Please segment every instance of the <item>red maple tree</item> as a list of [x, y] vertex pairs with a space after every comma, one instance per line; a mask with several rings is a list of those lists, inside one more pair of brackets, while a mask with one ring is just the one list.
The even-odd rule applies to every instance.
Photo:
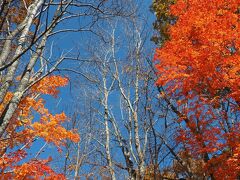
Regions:
[[240, 125], [239, 121], [240, 97], [240, 0], [214, 0], [210, 1], [202, 0], [177, 0], [175, 4], [170, 6], [170, 13], [176, 17], [176, 22], [169, 29], [170, 40], [165, 43], [163, 47], [156, 50], [155, 59], [158, 62], [156, 66], [159, 77], [156, 83], [166, 89], [166, 95], [176, 99], [175, 104], [178, 108], [180, 114], [178, 114], [179, 120], [184, 125], [179, 129], [177, 140], [185, 146], [188, 153], [195, 159], [204, 160], [203, 166], [204, 172], [216, 179], [236, 179], [240, 174]]

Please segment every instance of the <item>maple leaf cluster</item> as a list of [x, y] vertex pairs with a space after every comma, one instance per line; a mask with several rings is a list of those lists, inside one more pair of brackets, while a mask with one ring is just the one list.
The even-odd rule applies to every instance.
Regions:
[[[42, 179], [40, 178], [49, 179], [66, 179], [62, 174], [58, 174], [52, 170], [49, 164], [51, 157], [47, 159], [30, 158], [27, 150], [30, 149], [33, 143], [36, 139], [42, 139], [47, 143], [53, 143], [60, 151], [67, 139], [68, 139], [74, 142], [79, 142], [79, 135], [73, 130], [67, 130], [61, 125], [67, 120], [67, 116], [63, 113], [54, 115], [50, 113], [48, 109], [44, 107], [45, 101], [38, 96], [45, 93], [56, 97], [59, 91], [58, 88], [67, 85], [68, 79], [60, 76], [48, 76], [43, 79], [33, 86], [25, 97], [21, 100], [17, 110], [11, 120], [11, 122], [8, 126], [4, 135], [0, 140], [0, 176], [5, 179]], [[0, 114], [6, 105], [11, 99], [13, 94], [9, 91], [0, 105]], [[31, 160], [25, 160], [26, 158]]]
[[203, 160], [202, 168], [208, 175], [217, 179], [236, 179], [240, 174], [240, 147], [240, 127], [238, 114], [240, 109], [240, 26], [240, 0], [214, 0], [210, 1], [202, 0], [177, 0], [170, 8], [169, 13], [177, 18], [175, 24], [170, 27], [168, 31], [170, 40], [165, 43], [163, 47], [157, 49], [155, 55], [157, 73], [159, 77], [156, 84], [165, 88], [167, 96], [174, 98], [176, 106], [181, 114], [178, 121], [184, 125], [179, 129], [177, 140], [183, 144], [187, 152], [196, 160]]

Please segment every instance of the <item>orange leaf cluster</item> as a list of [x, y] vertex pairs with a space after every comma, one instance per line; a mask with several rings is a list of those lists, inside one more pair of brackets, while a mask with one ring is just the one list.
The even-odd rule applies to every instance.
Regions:
[[48, 76], [44, 78], [45, 79], [36, 84], [31, 88], [33, 92], [38, 93], [44, 94], [48, 94], [53, 96], [56, 97], [56, 96], [59, 92], [60, 91], [56, 88], [61, 87], [67, 85], [68, 81], [68, 79], [60, 76]]
[[220, 91], [228, 88], [232, 89], [228, 96], [240, 101], [239, 77], [240, 69], [240, 55], [238, 50], [240, 47], [240, 26], [238, 8], [240, 4], [239, 0], [215, 0], [211, 1], [199, 0], [178, 0], [177, 3], [171, 6], [171, 13], [178, 17], [176, 24], [170, 28], [170, 34], [171, 40], [167, 42], [163, 48], [157, 49], [155, 59], [159, 60], [159, 64], [155, 67], [158, 69], [160, 77], [157, 82], [158, 85], [168, 85], [168, 91], [175, 92], [178, 88], [185, 96], [190, 90], [199, 94], [213, 97]]
[[[61, 174], [58, 174], [53, 171], [48, 165], [47, 162], [48, 164], [51, 160], [51, 158], [50, 158], [46, 160], [41, 160], [33, 159], [26, 163], [24, 163], [21, 165], [12, 166], [13, 164], [13, 162], [10, 163], [12, 163], [10, 167], [14, 168], [12, 169], [14, 170], [6, 172], [2, 174], [1, 173], [1, 178], [6, 179], [20, 179], [33, 180], [33, 179], [37, 180], [41, 180], [42, 178], [46, 179], [57, 180], [62, 180], [66, 178]], [[22, 153], [19, 151], [15, 153], [18, 155]], [[7, 158], [4, 158], [5, 162], [7, 162], [6, 159]], [[9, 158], [10, 161], [11, 161], [14, 160]], [[15, 159], [14, 159], [15, 161], [17, 160]], [[2, 163], [1, 160], [0, 163]]]
[[[0, 176], [6, 179], [42, 179], [40, 178], [49, 179], [65, 179], [63, 175], [59, 175], [54, 172], [48, 164], [50, 159], [46, 160], [36, 159], [34, 157], [32, 160], [26, 150], [31, 148], [33, 142], [38, 138], [42, 138], [45, 142], [54, 144], [59, 150], [64, 145], [66, 140], [68, 139], [74, 142], [78, 142], [79, 138], [78, 134], [72, 130], [66, 130], [62, 125], [67, 119], [66, 115], [63, 113], [52, 115], [44, 105], [44, 100], [37, 95], [46, 94], [56, 96], [59, 91], [58, 88], [67, 85], [67, 79], [59, 76], [50, 76], [43, 79], [32, 87], [28, 94], [21, 101], [6, 131], [4, 136], [0, 141]], [[2, 104], [0, 104], [0, 113], [1, 113], [12, 97], [12, 93], [8, 92]], [[25, 158], [31, 159], [26, 162]]]

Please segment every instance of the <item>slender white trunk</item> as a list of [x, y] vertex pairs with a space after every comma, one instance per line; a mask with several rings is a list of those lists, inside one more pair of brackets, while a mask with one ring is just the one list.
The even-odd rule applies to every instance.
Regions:
[[[22, 79], [22, 81], [17, 90], [14, 94], [13, 97], [10, 102], [4, 110], [0, 118], [0, 137], [2, 136], [9, 123], [11, 118], [15, 111], [24, 93], [25, 86], [28, 80], [29, 79], [28, 74], [24, 74], [27, 76]], [[30, 6], [28, 12], [29, 13], [28, 17], [28, 21], [27, 21], [25, 26], [19, 39], [19, 44], [17, 48], [13, 59], [17, 57], [21, 52], [23, 47], [23, 43], [25, 42], [27, 34], [28, 34], [30, 27], [37, 12], [43, 3], [43, 0], [38, 0]], [[6, 78], [2, 86], [1, 85], [0, 96], [0, 100], [2, 101], [13, 79], [14, 75], [19, 63], [19, 60], [16, 60], [9, 68]], [[30, 61], [29, 66], [33, 66], [37, 58], [33, 57], [32, 61]]]
[[107, 87], [106, 79], [106, 75], [104, 71], [103, 74], [103, 80], [104, 96], [103, 104], [104, 108], [104, 116], [105, 132], [106, 139], [105, 146], [106, 156], [109, 169], [110, 175], [111, 173], [111, 178], [112, 180], [116, 180], [114, 169], [112, 161], [112, 159], [110, 151], [110, 133], [108, 121], [109, 121], [109, 116], [108, 101], [108, 97], [109, 93]]
[[[33, 21], [38, 10], [42, 5], [44, 1], [42, 0], [37, 0], [36, 2], [29, 6], [27, 20], [18, 41], [18, 46], [12, 59], [14, 60], [15, 59], [22, 53], [24, 42], [25, 44], [26, 39]], [[0, 101], [2, 101], [12, 81], [19, 63], [19, 59], [18, 59], [13, 62], [13, 63], [9, 68], [6, 76], [2, 86], [1, 85], [0, 94]]]

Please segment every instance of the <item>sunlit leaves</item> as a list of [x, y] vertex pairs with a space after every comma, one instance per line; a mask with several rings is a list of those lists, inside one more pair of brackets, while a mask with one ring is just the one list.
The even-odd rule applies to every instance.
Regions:
[[[60, 151], [67, 139], [68, 139], [74, 142], [79, 142], [79, 137], [77, 133], [73, 131], [65, 129], [62, 125], [64, 122], [68, 120], [67, 116], [63, 113], [53, 115], [45, 106], [45, 101], [38, 95], [44, 94], [48, 94], [56, 97], [59, 91], [58, 88], [67, 85], [68, 79], [60, 76], [50, 76], [43, 79], [32, 87], [28, 93], [21, 101], [5, 133], [5, 138], [0, 139], [1, 152], [0, 150], [1, 157], [0, 164], [0, 176], [6, 179], [39, 179], [43, 178], [48, 179], [66, 179], [63, 175], [55, 173], [48, 164], [52, 159], [43, 160], [34, 158], [27, 162], [26, 162], [25, 158], [30, 158], [26, 150], [26, 149], [30, 149], [34, 141], [38, 138], [42, 138], [45, 142], [54, 144]], [[0, 113], [2, 113], [4, 109], [10, 101], [12, 97], [12, 93], [10, 92], [5, 96], [4, 100], [0, 106]], [[18, 149], [20, 145], [22, 148]]]
[[47, 94], [55, 96], [58, 94], [59, 90], [58, 91], [57, 87], [61, 87], [66, 85], [68, 83], [68, 79], [60, 76], [47, 76], [41, 81], [34, 85], [31, 89], [32, 91], [36, 93]]
[[206, 172], [210, 175], [218, 179], [227, 178], [235, 178], [240, 174], [239, 147], [240, 142], [239, 133], [239, 121], [238, 116], [239, 112], [240, 92], [240, 54], [239, 50], [240, 44], [240, 16], [239, 12], [240, 2], [237, 0], [215, 0], [211, 1], [199, 0], [178, 0], [168, 8], [170, 14], [177, 17], [177, 21], [169, 29], [170, 40], [165, 43], [163, 47], [156, 50], [155, 59], [157, 62], [156, 67], [159, 77], [156, 84], [164, 87], [168, 96], [177, 99], [176, 103], [184, 118], [179, 117], [179, 122], [185, 124], [178, 130], [178, 141], [181, 142], [194, 159], [203, 159], [205, 163], [204, 167]]
[[[214, 96], [218, 90], [227, 87], [231, 87], [232, 93], [228, 94], [237, 97], [239, 94], [239, 78], [238, 71], [240, 70], [238, 65], [240, 60], [238, 49], [239, 47], [240, 32], [239, 25], [239, 14], [236, 13], [239, 1], [226, 3], [225, 1], [213, 1], [209, 2], [203, 1], [189, 1], [179, 0], [176, 4], [171, 6], [171, 12], [179, 18], [176, 24], [171, 27], [170, 32], [171, 41], [168, 41], [162, 49], [156, 51], [156, 59], [160, 59], [160, 63], [157, 67], [162, 78], [159, 78], [157, 84], [165, 85], [174, 80], [175, 82], [171, 89], [182, 88], [183, 91], [193, 91], [203, 95], [205, 89], [207, 95]], [[220, 11], [223, 15], [218, 15]]]

